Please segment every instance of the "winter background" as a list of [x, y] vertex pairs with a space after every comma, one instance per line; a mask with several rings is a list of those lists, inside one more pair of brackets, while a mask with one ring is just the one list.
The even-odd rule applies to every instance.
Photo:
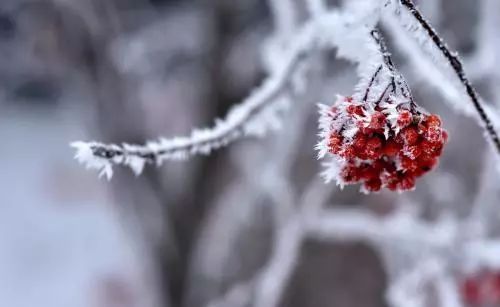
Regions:
[[[333, 103], [336, 94], [350, 95], [358, 79], [355, 65], [337, 57], [335, 48], [314, 48], [306, 53], [307, 61], [300, 69], [303, 74], [275, 98], [289, 103], [281, 115], [278, 129], [261, 138], [243, 138], [215, 152], [185, 161], [167, 161], [159, 168], [147, 167], [139, 178], [124, 167], [115, 167], [111, 182], [79, 166], [68, 143], [79, 139], [139, 143], [162, 136], [187, 135], [193, 127], [209, 126], [245, 97], [280, 65], [304, 25], [330, 10], [342, 10], [342, 1], [294, 0], [4, 0], [0, 1], [0, 233], [0, 307], [68, 307], [249, 306], [264, 307], [491, 306], [500, 306], [500, 175], [496, 169], [496, 153], [490, 149], [478, 124], [461, 105], [470, 103], [433, 69], [437, 67], [390, 18], [381, 23], [397, 66], [406, 77], [419, 104], [442, 117], [450, 138], [437, 170], [418, 180], [416, 191], [401, 194], [386, 191], [370, 195], [360, 194], [356, 185], [340, 190], [334, 183], [324, 184], [319, 175], [322, 165], [316, 158], [318, 102]], [[469, 78], [490, 107], [500, 108], [500, 0], [421, 0], [416, 3], [452, 49], [459, 51]]]

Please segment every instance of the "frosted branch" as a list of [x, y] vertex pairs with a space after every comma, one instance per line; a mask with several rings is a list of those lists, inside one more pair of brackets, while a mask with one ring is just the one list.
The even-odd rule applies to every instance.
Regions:
[[[481, 99], [477, 92], [472, 86], [464, 71], [462, 62], [456, 53], [451, 52], [448, 47], [437, 33], [422, 15], [411, 0], [399, 0], [399, 4], [407, 11], [403, 12], [398, 11], [399, 20], [403, 23], [423, 46], [428, 42], [433, 46], [434, 53], [444, 59], [449, 65], [460, 82], [480, 119], [483, 126], [492, 144], [500, 154], [500, 139], [496, 131], [492, 120], [486, 111]], [[411, 18], [403, 18], [409, 16]]]
[[124, 144], [120, 145], [114, 144], [106, 144], [95, 142], [76, 142], [71, 145], [77, 149], [76, 157], [78, 161], [85, 164], [88, 168], [98, 169], [101, 175], [105, 175], [109, 179], [112, 174], [112, 165], [127, 165], [137, 174], [141, 173], [145, 163], [151, 163], [159, 165], [165, 160], [174, 159], [184, 159], [196, 154], [208, 154], [213, 150], [217, 149], [233, 141], [243, 135], [262, 135], [275, 124], [277, 115], [285, 106], [279, 96], [288, 86], [292, 77], [304, 59], [313, 37], [309, 27], [305, 27], [296, 39], [288, 54], [284, 55], [280, 66], [265, 82], [240, 104], [232, 108], [224, 120], [218, 120], [212, 128], [194, 130], [189, 137], [178, 137], [146, 143], [144, 146]]
[[371, 213], [361, 210], [353, 209], [331, 209], [320, 211], [318, 216], [308, 222], [308, 235], [320, 239], [339, 241], [345, 241], [362, 240], [377, 245], [384, 242], [412, 242], [416, 245], [423, 246], [431, 246], [440, 249], [448, 245], [453, 241], [455, 233], [454, 230], [455, 225], [452, 220], [444, 218], [432, 223], [420, 220], [415, 210], [401, 209], [385, 217], [381, 217]]
[[425, 286], [431, 281], [437, 278], [442, 272], [442, 261], [434, 257], [427, 258], [429, 259], [424, 259], [413, 268], [401, 274], [390, 286], [387, 292], [387, 299], [391, 306], [398, 307], [402, 306], [409, 307], [427, 307], [425, 294], [423, 296]]

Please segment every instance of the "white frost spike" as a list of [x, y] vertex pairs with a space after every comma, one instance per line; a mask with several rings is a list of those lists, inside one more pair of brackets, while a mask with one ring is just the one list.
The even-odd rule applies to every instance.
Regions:
[[74, 142], [69, 145], [76, 149], [75, 159], [79, 162], [85, 165], [86, 169], [95, 169], [99, 171], [99, 177], [105, 176], [109, 181], [113, 174], [111, 162], [105, 159], [98, 157], [94, 155], [91, 147], [96, 143]]
[[323, 163], [324, 170], [321, 172], [321, 176], [325, 181], [325, 183], [328, 183], [334, 180], [336, 181], [337, 185], [339, 185], [341, 189], [342, 188], [344, 187], [344, 183], [342, 179], [341, 179], [339, 175], [340, 173], [340, 166], [338, 162], [334, 159], [330, 159], [332, 160]]
[[342, 135], [344, 138], [352, 140], [357, 133], [358, 133], [359, 129], [357, 126], [353, 126], [346, 129], [342, 132]]
[[314, 147], [318, 152], [318, 159], [322, 158], [327, 154], [328, 150], [328, 135], [329, 135], [332, 123], [332, 116], [331, 107], [323, 104], [317, 104], [319, 111], [320, 116], [319, 119], [319, 131], [318, 135], [320, 138], [320, 142]]
[[[130, 156], [126, 156], [124, 163], [124, 164], [129, 166], [132, 170], [136, 176], [140, 175], [142, 172], [144, 168], [145, 164], [145, 159], [137, 156], [128, 155]], [[136, 146], [127, 144], [123, 144], [123, 148], [127, 151], [138, 151], [140, 150]]]
[[384, 136], [387, 141], [389, 138], [389, 134], [390, 130], [388, 126], [386, 125], [384, 128]]

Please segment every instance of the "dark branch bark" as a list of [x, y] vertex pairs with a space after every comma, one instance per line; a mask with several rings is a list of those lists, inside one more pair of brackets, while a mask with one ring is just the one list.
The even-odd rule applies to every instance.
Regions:
[[425, 18], [422, 15], [411, 0], [400, 0], [401, 5], [405, 6], [415, 19], [422, 27], [433, 43], [440, 51], [450, 64], [457, 76], [465, 88], [467, 94], [470, 98], [480, 118], [489, 137], [499, 154], [500, 154], [500, 139], [495, 129], [491, 120], [485, 111], [484, 107], [483, 107], [478, 94], [466, 76], [464, 71], [462, 62], [457, 55], [452, 53], [447, 46]]

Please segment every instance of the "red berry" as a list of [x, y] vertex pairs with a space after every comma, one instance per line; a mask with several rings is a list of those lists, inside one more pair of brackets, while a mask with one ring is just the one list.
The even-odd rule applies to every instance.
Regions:
[[363, 133], [359, 133], [354, 137], [353, 146], [353, 147], [359, 150], [360, 150], [364, 149], [366, 145], [367, 139], [366, 135], [362, 134]]
[[371, 168], [376, 171], [378, 175], [385, 169], [386, 163], [384, 160], [380, 159], [376, 160], [372, 163]]
[[475, 304], [479, 303], [480, 299], [480, 288], [476, 279], [468, 278], [462, 283], [461, 287], [461, 291], [465, 301], [470, 304]]
[[378, 170], [371, 165], [367, 164], [361, 167], [362, 171], [362, 175], [361, 173], [362, 179], [363, 179], [367, 180], [379, 178], [380, 170]]
[[417, 159], [418, 163], [418, 167], [419, 171], [423, 172], [423, 173], [427, 172], [431, 170], [435, 167], [437, 163], [437, 159], [432, 157], [425, 156], [421, 156]]
[[441, 121], [440, 117], [434, 114], [431, 114], [426, 118], [425, 123], [426, 123], [428, 127], [435, 127], [437, 128], [441, 126]]
[[493, 277], [492, 278], [492, 288], [494, 293], [495, 299], [496, 302], [500, 303], [500, 273], [495, 273]]
[[405, 156], [409, 157], [410, 159], [415, 160], [422, 152], [421, 147], [420, 149], [419, 145], [415, 145], [411, 146], [404, 146], [404, 147], [403, 151]]
[[382, 179], [388, 189], [392, 191], [396, 191], [398, 189], [399, 177], [396, 171], [394, 170], [395, 171], [385, 173], [382, 177]]
[[351, 166], [346, 166], [342, 171], [340, 175], [343, 180], [347, 183], [355, 183], [359, 181], [361, 179], [359, 169], [356, 168]]
[[362, 106], [350, 105], [348, 106], [347, 106], [346, 110], [349, 114], [363, 115], [363, 110]]
[[382, 152], [381, 150], [383, 145], [382, 140], [378, 137], [374, 136], [367, 141], [366, 145], [365, 152], [369, 159], [377, 159], [381, 156]]
[[405, 156], [401, 158], [401, 166], [405, 172], [413, 172], [419, 168], [419, 163], [415, 160], [409, 158]]
[[415, 186], [415, 179], [413, 175], [409, 174], [402, 178], [398, 186], [399, 186], [400, 189], [404, 191], [413, 189]]
[[429, 156], [433, 156], [435, 153], [436, 146], [428, 141], [427, 140], [423, 140], [419, 145], [421, 150], [423, 154], [425, 154]]
[[380, 190], [382, 186], [382, 181], [378, 178], [374, 178], [376, 179], [371, 179], [367, 181], [364, 183], [364, 187], [367, 191], [371, 192], [375, 192], [380, 191]]
[[397, 125], [401, 128], [407, 127], [408, 126], [412, 123], [413, 119], [413, 117], [411, 113], [407, 110], [402, 110], [399, 115], [397, 119]]
[[375, 130], [383, 129], [385, 127], [386, 123], [386, 116], [381, 112], [380, 112], [377, 111], [372, 114], [369, 125], [368, 127]]
[[433, 126], [429, 126], [425, 132], [425, 139], [433, 143], [441, 142], [442, 140], [442, 130], [438, 127]]
[[417, 129], [414, 127], [411, 126], [404, 129], [400, 132], [402, 138], [405, 144], [409, 145], [413, 145], [417, 143], [419, 138], [419, 135]]
[[346, 159], [352, 159], [356, 157], [357, 151], [351, 146], [345, 146], [343, 150], [340, 153], [340, 155]]
[[356, 152], [358, 158], [362, 160], [368, 160], [369, 158], [367, 154], [365, 149], [361, 150]]

